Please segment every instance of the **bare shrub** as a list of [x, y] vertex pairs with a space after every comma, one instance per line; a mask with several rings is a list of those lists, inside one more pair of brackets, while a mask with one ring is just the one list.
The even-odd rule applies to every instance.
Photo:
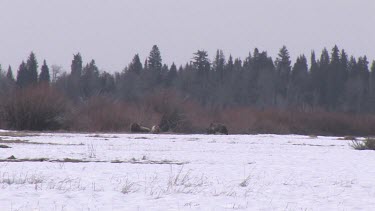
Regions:
[[94, 143], [91, 143], [87, 145], [87, 154], [89, 158], [96, 158], [96, 147], [92, 144]]
[[366, 148], [370, 150], [375, 150], [375, 138], [366, 138], [364, 141]]
[[250, 175], [244, 179], [239, 185], [241, 186], [239, 187], [247, 187], [248, 186], [250, 182], [251, 176]]
[[183, 170], [184, 166], [181, 167], [181, 168], [177, 170], [177, 173], [173, 173], [172, 168], [168, 179], [167, 185], [167, 189], [163, 192], [168, 193], [198, 193], [203, 191], [204, 187], [208, 185], [207, 177], [203, 175], [199, 176], [192, 176], [192, 172], [190, 170], [186, 171]]
[[341, 135], [345, 136], [349, 134], [356, 135], [374, 135], [375, 131], [375, 116], [371, 115], [352, 114], [342, 113], [324, 112], [320, 111], [314, 112], [306, 112], [282, 110], [270, 109], [261, 110], [245, 107], [240, 107], [236, 108], [231, 108], [221, 111], [220, 122], [224, 123], [232, 133], [251, 133], [249, 134], [260, 133], [289, 134], [305, 134], [328, 135]]
[[49, 130], [58, 129], [62, 126], [66, 109], [66, 100], [60, 93], [53, 88], [47, 85], [37, 85], [39, 86], [29, 87], [26, 89], [17, 89], [12, 95], [7, 98], [2, 107], [2, 119], [4, 119], [8, 128], [20, 130]]
[[137, 192], [137, 189], [135, 188], [136, 184], [137, 183], [131, 182], [127, 179], [126, 179], [124, 183], [123, 185], [122, 183], [121, 193], [126, 194]]
[[15, 185], [37, 184], [43, 183], [45, 179], [41, 176], [40, 175], [32, 174], [31, 175], [26, 173], [17, 175], [15, 174], [12, 175], [8, 173], [2, 173], [0, 176], [0, 184]]
[[366, 147], [364, 142], [362, 141], [353, 140], [349, 145], [354, 149], [359, 150], [366, 150]]

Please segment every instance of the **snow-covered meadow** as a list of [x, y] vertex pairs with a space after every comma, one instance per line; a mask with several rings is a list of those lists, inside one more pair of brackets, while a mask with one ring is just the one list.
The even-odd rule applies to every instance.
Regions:
[[[350, 141], [341, 140], [337, 137], [316, 137], [289, 135], [231, 135], [227, 136], [195, 135], [100, 134], [44, 133], [25, 133], [0, 131], [1, 144], [12, 148], [0, 148], [0, 210], [68, 210], [229, 210], [375, 210], [375, 151], [354, 151], [349, 145]], [[16, 158], [8, 160], [12, 155]]]

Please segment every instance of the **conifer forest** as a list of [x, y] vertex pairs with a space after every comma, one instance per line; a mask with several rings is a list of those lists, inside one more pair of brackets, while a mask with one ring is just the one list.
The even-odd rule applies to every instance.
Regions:
[[130, 123], [137, 122], [149, 126], [159, 124], [165, 132], [188, 133], [203, 133], [208, 125], [214, 121], [226, 124], [232, 133], [274, 133], [321, 134], [354, 134], [369, 135], [375, 132], [375, 61], [370, 61], [366, 56], [354, 57], [349, 53], [335, 45], [332, 49], [325, 48], [320, 52], [311, 51], [311, 55], [300, 55], [292, 62], [286, 45], [281, 48], [276, 58], [271, 58], [266, 51], [255, 48], [242, 58], [235, 58], [219, 49], [212, 57], [204, 49], [192, 53], [192, 59], [184, 64], [163, 64], [162, 54], [157, 45], [154, 45], [147, 58], [140, 58], [138, 53], [121, 72], [107, 72], [99, 71], [99, 65], [93, 59], [87, 63], [82, 62], [84, 55], [78, 53], [73, 56], [70, 70], [64, 70], [56, 65], [51, 65], [45, 60], [37, 60], [37, 54], [32, 52], [18, 67], [1, 67], [0, 76], [0, 126], [11, 129], [26, 130], [116, 131], [128, 131]]

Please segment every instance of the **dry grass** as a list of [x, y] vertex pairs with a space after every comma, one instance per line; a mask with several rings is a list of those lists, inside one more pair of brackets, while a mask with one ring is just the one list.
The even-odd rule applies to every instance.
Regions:
[[251, 177], [251, 175], [250, 175], [244, 179], [239, 185], [241, 186], [239, 187], [247, 187], [249, 185]]
[[161, 165], [184, 165], [189, 163], [187, 162], [183, 162], [167, 160], [163, 160], [159, 161], [155, 160], [147, 160], [147, 157], [144, 156], [140, 159], [132, 158], [129, 160], [114, 160], [110, 161], [106, 160], [90, 160], [71, 158], [58, 159], [40, 158], [16, 158], [16, 157], [12, 155], [6, 159], [0, 159], [0, 163], [5, 162], [42, 162], [63, 163], [110, 163], [117, 164], [121, 163], [132, 164], [143, 164], [148, 165], [152, 164]]

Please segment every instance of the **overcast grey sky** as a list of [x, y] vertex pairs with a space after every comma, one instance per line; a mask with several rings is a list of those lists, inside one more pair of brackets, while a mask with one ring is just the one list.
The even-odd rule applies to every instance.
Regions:
[[113, 72], [122, 70], [131, 60], [135, 53], [139, 53], [142, 59], [146, 58], [153, 44], [157, 44], [161, 50], [163, 62], [169, 64], [174, 61], [178, 64], [190, 61], [193, 52], [199, 49], [206, 49], [212, 59], [216, 49], [223, 49], [227, 56], [230, 52], [233, 56], [243, 58], [256, 47], [267, 52], [274, 58], [282, 44], [287, 46], [293, 58], [302, 53], [309, 55], [312, 49], [320, 52], [323, 47], [331, 48], [335, 44], [356, 56], [367, 55], [371, 61], [375, 58], [375, 0], [131, 0], [0, 0], [0, 63], [6, 68], [10, 63], [15, 71], [22, 60], [26, 59], [31, 51], [35, 52], [40, 64], [45, 58], [49, 65], [55, 64], [63, 66], [65, 70], [70, 71], [70, 64], [74, 53], [81, 52], [85, 63], [94, 58], [101, 70]]

